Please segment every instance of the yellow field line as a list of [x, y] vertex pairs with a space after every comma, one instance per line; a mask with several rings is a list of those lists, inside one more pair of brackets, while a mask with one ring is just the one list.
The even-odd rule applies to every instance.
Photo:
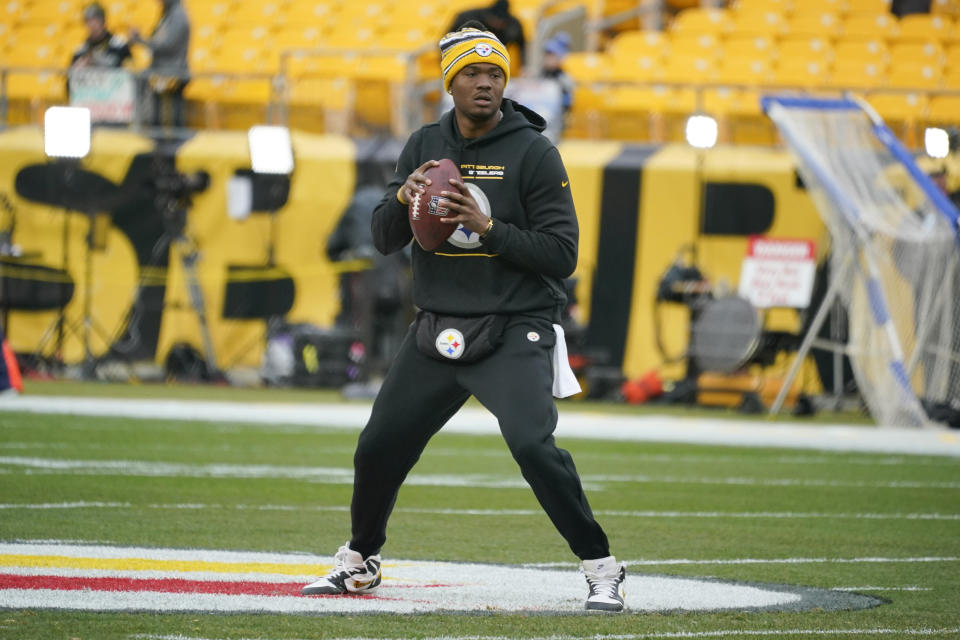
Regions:
[[309, 576], [326, 574], [332, 567], [328, 565], [316, 564], [243, 563], [149, 559], [139, 558], [82, 558], [62, 556], [0, 554], [0, 567], [70, 568], [76, 569], [123, 570], [175, 572], [246, 573], [256, 573]]

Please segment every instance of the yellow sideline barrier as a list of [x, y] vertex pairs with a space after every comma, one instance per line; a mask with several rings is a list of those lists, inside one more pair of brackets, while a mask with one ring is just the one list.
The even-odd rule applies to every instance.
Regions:
[[[684, 145], [642, 147], [616, 142], [569, 141], [560, 145], [579, 217], [581, 233], [576, 292], [579, 303], [575, 316], [588, 327], [588, 347], [608, 349], [612, 360], [630, 379], [658, 366], [667, 378], [683, 375], [680, 366], [664, 366], [654, 337], [653, 312], [657, 283], [683, 245], [697, 246], [700, 267], [713, 283], [725, 283], [735, 291], [747, 243], [747, 235], [704, 233], [705, 208], [700, 195], [703, 183], [744, 185], [768, 194], [773, 210], [763, 235], [823, 241], [823, 227], [809, 197], [796, 178], [793, 161], [784, 150], [727, 146], [700, 153]], [[224, 304], [231, 286], [262, 282], [268, 292], [272, 282], [288, 278], [293, 284], [293, 299], [285, 320], [331, 326], [340, 307], [338, 277], [341, 272], [366, 268], [366, 262], [332, 264], [324, 253], [326, 241], [352, 196], [357, 178], [358, 144], [347, 138], [293, 132], [297, 164], [287, 202], [275, 213], [275, 265], [267, 264], [272, 216], [258, 211], [242, 222], [227, 217], [226, 183], [237, 171], [250, 169], [246, 136], [243, 132], [199, 132], [174, 152], [179, 172], [205, 171], [210, 175], [210, 188], [196, 195], [187, 219], [187, 232], [200, 251], [197, 271], [218, 366], [258, 366], [263, 351], [266, 328], [265, 318], [224, 317]], [[147, 201], [142, 209], [110, 211], [103, 245], [92, 253], [91, 296], [93, 331], [92, 354], [103, 355], [124, 333], [138, 284], [162, 288], [163, 302], [152, 358], [162, 363], [173, 346], [184, 342], [202, 351], [198, 320], [190, 305], [183, 264], [172, 254], [167, 264], [146, 264], [144, 239], [131, 239], [137, 217], [158, 216]], [[89, 216], [29, 200], [16, 190], [17, 175], [26, 167], [46, 164], [41, 131], [25, 128], [0, 131], [0, 193], [15, 211], [14, 240], [30, 258], [24, 262], [54, 269], [37, 274], [19, 263], [3, 267], [4, 276], [72, 284], [74, 292], [65, 309], [67, 325], [79, 328], [84, 313], [86, 236], [91, 222]], [[94, 136], [92, 153], [80, 166], [120, 186], [155, 147], [154, 141], [129, 132], [99, 129]], [[52, 355], [56, 342], [50, 339], [56, 310], [10, 311], [8, 334], [15, 350]], [[663, 337], [671, 352], [683, 352], [690, 331], [687, 309], [674, 305], [666, 309]], [[798, 314], [791, 310], [773, 310], [765, 316], [768, 329], [797, 330]], [[67, 363], [83, 359], [81, 332], [71, 329], [64, 337], [62, 356]], [[749, 202], [721, 211], [730, 219], [751, 215]]]

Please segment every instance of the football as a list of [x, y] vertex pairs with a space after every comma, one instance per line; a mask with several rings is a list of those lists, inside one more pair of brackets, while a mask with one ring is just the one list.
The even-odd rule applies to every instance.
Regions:
[[438, 166], [428, 168], [425, 173], [432, 183], [424, 186], [424, 193], [415, 195], [409, 206], [409, 219], [413, 234], [419, 245], [426, 251], [432, 251], [444, 243], [456, 229], [458, 225], [441, 222], [444, 217], [453, 214], [446, 207], [447, 199], [440, 196], [441, 192], [456, 189], [449, 182], [449, 178], [462, 179], [455, 162], [445, 158], [440, 160]]

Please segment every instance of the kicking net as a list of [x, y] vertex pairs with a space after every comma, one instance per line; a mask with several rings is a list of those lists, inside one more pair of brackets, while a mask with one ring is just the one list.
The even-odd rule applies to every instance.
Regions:
[[850, 99], [766, 97], [762, 104], [797, 160], [802, 177], [831, 235], [829, 304], [835, 294], [847, 310], [849, 325], [847, 350], [862, 397], [875, 420], [881, 425], [928, 426], [935, 415], [960, 401], [960, 254], [957, 231], [957, 210], [922, 170], [883, 122], [864, 103]]

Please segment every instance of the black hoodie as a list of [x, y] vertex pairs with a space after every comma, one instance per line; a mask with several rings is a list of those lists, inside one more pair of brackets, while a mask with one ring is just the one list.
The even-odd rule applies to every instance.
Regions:
[[578, 225], [566, 172], [557, 149], [541, 134], [546, 122], [538, 114], [506, 98], [501, 106], [503, 117], [495, 128], [477, 139], [465, 139], [460, 133], [452, 110], [412, 134], [401, 153], [393, 180], [373, 215], [372, 228], [375, 247], [385, 255], [401, 249], [413, 240], [406, 207], [395, 196], [409, 174], [429, 160], [450, 159], [459, 167], [464, 182], [478, 185], [489, 200], [495, 225], [485, 239], [461, 227], [447, 243], [429, 253], [413, 242], [414, 303], [422, 309], [448, 315], [523, 314], [556, 320], [566, 300], [561, 280], [572, 273], [577, 262]]

